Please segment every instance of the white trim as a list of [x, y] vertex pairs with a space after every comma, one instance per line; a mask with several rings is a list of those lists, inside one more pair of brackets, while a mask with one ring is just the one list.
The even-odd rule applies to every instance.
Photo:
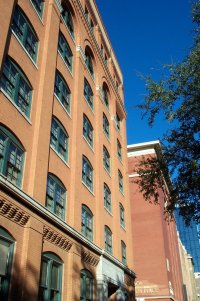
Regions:
[[73, 37], [64, 19], [62, 15], [62, 13], [60, 17], [61, 19], [65, 25], [65, 27], [66, 27], [69, 34], [70, 35], [73, 42], [76, 47], [75, 41], [75, 37]]
[[143, 148], [147, 146], [151, 146], [160, 145], [160, 141], [159, 140], [155, 140], [153, 141], [152, 141], [140, 143], [133, 144], [127, 145], [127, 149], [138, 148]]
[[145, 155], [149, 154], [153, 154], [157, 153], [154, 151], [156, 150], [152, 148], [150, 149], [145, 149], [136, 151], [128, 152], [128, 157], [132, 157]]
[[57, 0], [55, 0], [55, 2], [58, 8], [60, 13], [62, 13], [63, 9], [59, 1]]
[[146, 296], [139, 296], [135, 299], [141, 298], [150, 300], [153, 299], [170, 299], [174, 301], [175, 301], [175, 298], [174, 297], [170, 295], [165, 295], [167, 296], [154, 296], [150, 297]]
[[41, 22], [44, 27], [43, 19], [44, 11], [45, 7], [44, 9], [45, 5], [45, 1], [44, 0], [43, 12], [42, 17], [40, 16], [33, 3], [32, 0], [29, 0], [31, 4], [33, 7], [33, 8], [38, 16], [40, 21], [41, 21]]
[[80, 52], [82, 58], [85, 64], [86, 57], [82, 48], [81, 45], [77, 45], [76, 47], [76, 51], [79, 52]]
[[130, 178], [141, 176], [137, 173], [133, 173], [135, 174], [130, 174], [129, 177]]
[[70, 106], [69, 104], [70, 107], [70, 112], [67, 111], [67, 110], [64, 106], [59, 98], [54, 91], [54, 96], [55, 96], [59, 103], [67, 114], [70, 119], [73, 119], [71, 117], [71, 113], [70, 115], [71, 109], [71, 93], [70, 96]]
[[[69, 67], [65, 61], [62, 55], [58, 49], [57, 51], [61, 58], [63, 62], [67, 68], [71, 76], [73, 77], [73, 74]], [[72, 71], [73, 69], [73, 62], [72, 64]], [[72, 57], [73, 57], [73, 56], [72, 55]]]
[[[32, 123], [28, 116], [25, 115], [16, 104], [8, 94], [4, 91], [2, 87], [0, 87], [0, 90], [11, 103], [18, 111], [25, 119], [31, 126], [32, 124]], [[30, 110], [31, 112], [31, 107]]]
[[23, 206], [31, 207], [32, 210], [36, 210], [40, 217], [42, 213], [44, 220], [49, 219], [52, 223], [59, 227], [68, 234], [70, 234], [84, 244], [89, 247], [99, 255], [102, 255], [107, 258], [118, 266], [122, 268], [130, 275], [134, 277], [136, 276], [135, 273], [126, 266], [123, 264], [116, 258], [90, 241], [77, 231], [73, 228], [60, 219], [52, 213], [45, 207], [37, 201], [24, 192], [23, 190], [18, 187], [14, 185], [9, 181], [8, 181], [6, 177], [0, 174], [0, 185], [2, 185], [10, 192], [14, 193], [16, 197], [20, 198], [23, 202]]
[[63, 162], [68, 168], [70, 168], [70, 164], [69, 166], [68, 161], [65, 161], [61, 155], [60, 155], [56, 149], [54, 149], [54, 148], [51, 144], [50, 147], [56, 154]]
[[[36, 69], [38, 70], [38, 67], [36, 63], [32, 58], [22, 43], [12, 28], [11, 31], [13, 35], [16, 39], [20, 45], [27, 55], [28, 57], [31, 61]], [[38, 45], [37, 53], [37, 57], [38, 59], [39, 45], [39, 40], [37, 41]]]

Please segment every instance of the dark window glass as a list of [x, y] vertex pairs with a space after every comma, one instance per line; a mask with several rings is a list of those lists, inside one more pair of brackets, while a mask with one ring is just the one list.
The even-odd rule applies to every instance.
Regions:
[[30, 113], [31, 102], [32, 96], [32, 89], [30, 86], [26, 77], [23, 73], [10, 59], [6, 59], [3, 70], [3, 72], [1, 80], [1, 87], [6, 93], [13, 101], [16, 105], [25, 115], [29, 117]]
[[15, 33], [33, 60], [36, 61], [37, 56], [38, 40], [34, 32], [30, 23], [22, 12], [19, 8], [18, 5], [15, 10], [14, 15], [12, 26], [12, 29]]

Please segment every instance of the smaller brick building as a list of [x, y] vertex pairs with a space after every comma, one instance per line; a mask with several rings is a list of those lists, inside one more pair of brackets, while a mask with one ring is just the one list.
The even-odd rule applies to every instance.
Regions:
[[136, 287], [136, 297], [145, 300], [183, 300], [183, 286], [178, 243], [176, 225], [173, 221], [168, 223], [164, 217], [164, 208], [165, 202], [163, 193], [159, 192], [159, 205], [154, 205], [144, 200], [142, 193], [139, 190], [138, 185], [133, 181], [139, 176], [136, 172], [136, 167], [142, 158], [152, 156], [157, 156], [162, 151], [159, 141], [153, 141], [151, 142], [129, 145], [128, 150], [129, 181], [132, 221], [133, 245], [134, 267], [137, 276]]

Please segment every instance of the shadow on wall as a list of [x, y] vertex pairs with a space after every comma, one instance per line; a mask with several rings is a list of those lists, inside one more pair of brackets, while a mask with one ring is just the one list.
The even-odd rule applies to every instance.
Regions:
[[35, 269], [31, 264], [27, 264], [25, 268], [21, 268], [17, 262], [14, 262], [13, 269], [12, 268], [11, 283], [9, 293], [9, 300], [16, 301], [20, 301], [24, 300], [34, 301], [38, 299], [39, 279], [39, 275], [38, 270]]

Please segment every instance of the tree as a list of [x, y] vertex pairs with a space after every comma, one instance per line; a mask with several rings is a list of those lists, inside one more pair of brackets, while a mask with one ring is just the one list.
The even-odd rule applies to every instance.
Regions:
[[171, 214], [177, 204], [180, 209], [180, 213], [184, 218], [186, 223], [190, 223], [191, 219], [200, 222], [200, 0], [193, 4], [192, 9], [193, 21], [195, 25], [193, 46], [181, 63], [163, 66], [166, 76], [159, 81], [155, 81], [150, 77], [145, 77], [146, 83], [147, 93], [143, 104], [138, 106], [143, 111], [143, 117], [147, 117], [149, 125], [152, 126], [158, 113], [163, 112], [165, 120], [172, 122], [172, 129], [165, 134], [162, 141], [163, 147], [163, 156], [157, 159], [151, 158], [142, 161], [137, 171], [141, 177], [137, 182], [146, 200], [153, 200], [158, 203], [158, 188], [163, 189], [163, 175], [167, 177], [167, 174], [170, 174], [172, 181], [168, 195], [168, 200], [167, 213]]

